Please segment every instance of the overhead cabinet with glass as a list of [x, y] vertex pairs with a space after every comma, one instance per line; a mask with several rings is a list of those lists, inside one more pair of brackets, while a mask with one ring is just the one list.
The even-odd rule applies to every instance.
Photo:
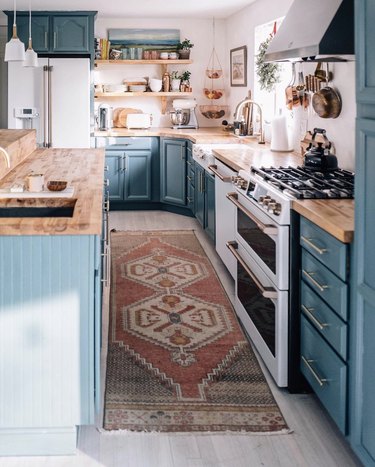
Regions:
[[[62, 12], [38, 11], [31, 14], [31, 19], [32, 41], [34, 50], [40, 54], [88, 54], [93, 57], [94, 47], [94, 22], [97, 11], [80, 11]], [[29, 15], [28, 11], [17, 11], [16, 21], [18, 37], [27, 47], [29, 35]], [[13, 11], [3, 11], [8, 17], [8, 36], [10, 39], [12, 35], [13, 15]]]

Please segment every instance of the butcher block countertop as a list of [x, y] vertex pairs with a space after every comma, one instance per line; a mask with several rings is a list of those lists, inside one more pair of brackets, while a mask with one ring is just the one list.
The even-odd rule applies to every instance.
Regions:
[[34, 207], [38, 208], [74, 206], [73, 217], [0, 217], [0, 235], [100, 235], [102, 228], [102, 205], [103, 187], [104, 149], [38, 149], [33, 152], [13, 170], [0, 180], [0, 187], [5, 190], [14, 184], [23, 184], [26, 176], [32, 172], [44, 174], [45, 183], [49, 180], [66, 180], [69, 187], [75, 188], [72, 198], [28, 198], [0, 199], [0, 208], [21, 208]]
[[4, 157], [0, 157], [0, 178], [4, 177], [9, 172], [17, 165], [36, 149], [36, 130], [16, 130], [0, 129], [0, 147], [4, 149], [7, 153], [9, 155], [11, 168], [7, 167]]

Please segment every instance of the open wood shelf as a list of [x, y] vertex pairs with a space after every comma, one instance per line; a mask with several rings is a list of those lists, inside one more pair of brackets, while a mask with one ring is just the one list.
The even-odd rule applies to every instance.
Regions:
[[193, 60], [189, 59], [169, 59], [161, 60], [163, 59], [153, 60], [145, 60], [95, 60], [95, 66], [112, 65], [139, 65], [156, 64], [160, 65], [181, 64], [191, 64]]

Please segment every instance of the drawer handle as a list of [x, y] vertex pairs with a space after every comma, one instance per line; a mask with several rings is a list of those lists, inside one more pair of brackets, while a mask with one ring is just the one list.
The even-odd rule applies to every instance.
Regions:
[[225, 176], [220, 173], [217, 169], [217, 165], [209, 165], [208, 167], [214, 174], [216, 176], [222, 181], [225, 183], [231, 183], [232, 181], [232, 176]]
[[311, 238], [307, 238], [301, 235], [301, 239], [309, 246], [315, 250], [317, 252], [322, 255], [323, 254], [327, 253], [328, 249], [324, 248], [320, 248], [316, 245], [313, 243]]
[[311, 364], [312, 363], [314, 363], [314, 360], [308, 359], [306, 359], [303, 355], [301, 356], [302, 360], [314, 377], [318, 383], [320, 387], [324, 386], [324, 384], [329, 380], [320, 377], [319, 375], [314, 369]]
[[328, 285], [324, 285], [320, 284], [317, 280], [312, 277], [312, 276], [316, 274], [313, 272], [308, 272], [303, 269], [302, 272], [304, 275], [306, 277], [311, 281], [313, 285], [314, 285], [322, 292], [329, 287]]
[[329, 326], [329, 324], [325, 323], [321, 323], [314, 315], [312, 312], [314, 309], [315, 308], [309, 308], [302, 304], [301, 303], [301, 308], [303, 312], [307, 315], [312, 322], [316, 324], [316, 325], [320, 330], [324, 330], [324, 328]]
[[226, 243], [227, 247], [235, 257], [253, 281], [260, 292], [264, 298], [275, 299], [275, 301], [278, 297], [278, 293], [274, 288], [270, 287], [264, 287], [256, 277], [242, 258], [237, 251], [238, 247], [238, 243], [235, 241], [230, 241]]

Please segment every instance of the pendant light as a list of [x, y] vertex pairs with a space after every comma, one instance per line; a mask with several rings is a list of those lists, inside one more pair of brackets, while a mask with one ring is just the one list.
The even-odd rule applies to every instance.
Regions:
[[5, 51], [5, 55], [4, 59], [6, 62], [11, 61], [23, 61], [25, 58], [25, 46], [20, 40], [17, 35], [16, 16], [16, 0], [14, 0], [14, 12], [13, 31], [13, 35], [9, 42], [6, 44]]
[[37, 67], [38, 65], [38, 57], [37, 53], [33, 50], [32, 46], [31, 27], [31, 0], [29, 0], [29, 32], [28, 47], [25, 54], [25, 59], [23, 63], [24, 68], [25, 67]]

